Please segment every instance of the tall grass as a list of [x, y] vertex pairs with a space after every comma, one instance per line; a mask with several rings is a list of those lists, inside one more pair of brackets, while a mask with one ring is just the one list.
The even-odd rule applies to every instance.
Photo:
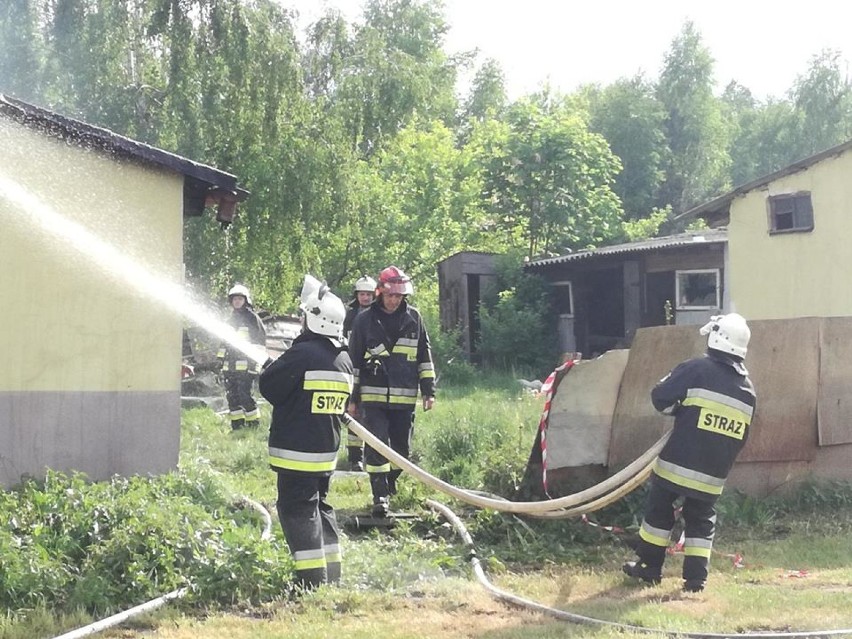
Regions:
[[[276, 521], [272, 544], [260, 541], [261, 521], [255, 512], [235, 507], [235, 498], [244, 494], [264, 504], [275, 517], [275, 477], [266, 464], [266, 429], [232, 432], [224, 418], [206, 409], [184, 410], [180, 470], [159, 478], [131, 478], [91, 483], [81, 476], [50, 473], [44, 482], [32, 481], [0, 495], [0, 604], [7, 613], [0, 620], [0, 638], [9, 639], [47, 637], [96, 617], [137, 603], [189, 582], [193, 591], [183, 607], [185, 613], [285, 605], [293, 565]], [[604, 531], [576, 520], [542, 521], [460, 507], [480, 553], [497, 584], [556, 606], [620, 621], [670, 628], [730, 630], [789, 627], [815, 628], [846, 623], [844, 599], [852, 586], [852, 489], [847, 485], [814, 482], [786, 495], [761, 500], [733, 492], [722, 496], [710, 587], [698, 606], [678, 593], [680, 556], [668, 559], [663, 587], [640, 589], [620, 576], [619, 563], [632, 554], [625, 542], [640, 520], [644, 496], [641, 490], [592, 517], [601, 524], [619, 524], [629, 535]], [[438, 622], [459, 597], [478, 610], [488, 606], [454, 581], [467, 575], [466, 552], [451, 529], [421, 506], [426, 497], [447, 499], [409, 478], [402, 479], [393, 507], [417, 513], [420, 518], [387, 531], [364, 531], [343, 527], [344, 569], [343, 590], [318, 595], [286, 613], [286, 624], [252, 636], [322, 636], [341, 620], [357, 634], [361, 626], [384, 636], [430, 636], [398, 628], [401, 601], [438, 598], [422, 605], [449, 637], [476, 635]], [[511, 497], [524, 473], [543, 402], [521, 390], [511, 375], [477, 375], [474, 384], [441, 390], [434, 411], [416, 413], [413, 453], [421, 467], [453, 484]], [[333, 479], [330, 498], [343, 520], [370, 505], [369, 481], [363, 476], [341, 474]], [[199, 619], [188, 622], [186, 634], [176, 630], [168, 637], [219, 636]], [[565, 632], [559, 623], [526, 620], [537, 636], [557, 636]], [[519, 628], [492, 636], [521, 637], [525, 631]], [[743, 555], [745, 568], [734, 568], [731, 556]], [[263, 421], [268, 424], [269, 406], [262, 405]], [[791, 613], [778, 622], [778, 609]], [[443, 585], [455, 583], [453, 595]], [[787, 577], [797, 570], [806, 576]]]

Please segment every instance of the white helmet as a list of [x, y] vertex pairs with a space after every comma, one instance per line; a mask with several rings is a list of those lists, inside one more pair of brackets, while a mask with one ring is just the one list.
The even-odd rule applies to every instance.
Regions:
[[374, 293], [376, 289], [377, 285], [376, 280], [369, 276], [364, 275], [355, 282], [354, 288], [355, 292], [367, 292]]
[[347, 311], [342, 301], [323, 283], [309, 275], [305, 275], [301, 298], [300, 308], [305, 313], [305, 317], [307, 329], [314, 333], [337, 339], [341, 339], [343, 322]]
[[310, 274], [305, 274], [303, 282], [303, 286], [300, 295], [300, 310], [305, 311], [306, 309], [306, 303], [311, 296], [316, 294], [324, 284]]
[[700, 330], [700, 335], [708, 335], [707, 347], [712, 349], [745, 358], [751, 333], [746, 321], [742, 316], [736, 313], [730, 313], [725, 315], [714, 316]]
[[237, 284], [230, 289], [228, 293], [228, 298], [229, 300], [233, 297], [238, 295], [243, 296], [248, 304], [252, 304], [248, 288], [241, 284]]

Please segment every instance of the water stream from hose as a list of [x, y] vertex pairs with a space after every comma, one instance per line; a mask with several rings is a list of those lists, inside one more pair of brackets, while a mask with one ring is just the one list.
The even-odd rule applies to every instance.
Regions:
[[183, 286], [153, 274], [149, 269], [121, 252], [112, 245], [76, 222], [63, 215], [0, 171], [0, 197], [19, 209], [24, 218], [78, 252], [97, 267], [120, 280], [137, 293], [183, 317], [242, 352], [250, 359], [261, 364], [269, 357], [264, 349], [241, 338], [233, 328], [201, 304], [190, 297]]

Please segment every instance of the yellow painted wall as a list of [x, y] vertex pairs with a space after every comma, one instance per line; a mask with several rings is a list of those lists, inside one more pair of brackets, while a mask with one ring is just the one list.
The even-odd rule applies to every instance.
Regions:
[[[848, 151], [842, 155], [822, 161], [801, 172], [784, 177], [734, 200], [731, 205], [728, 242], [731, 310], [742, 314], [749, 319], [775, 319], [812, 316], [852, 316], [852, 287], [849, 280], [852, 268], [852, 152]], [[768, 197], [800, 191], [811, 191], [815, 230], [806, 233], [769, 234]]]
[[[178, 287], [182, 280], [182, 175], [168, 171], [156, 170], [57, 140], [0, 117], [0, 297], [2, 301], [0, 391], [178, 391], [182, 320], [163, 306], [162, 299], [135, 291], [135, 285], [145, 281], [155, 290], [159, 281]], [[141, 265], [139, 274], [126, 279], [97, 263], [97, 256], [107, 260], [110, 252], [109, 246], [129, 264]], [[71, 244], [61, 222], [68, 219], [104, 243], [79, 246]], [[42, 211], [33, 201], [20, 206], [19, 197], [37, 196], [48, 207]]]

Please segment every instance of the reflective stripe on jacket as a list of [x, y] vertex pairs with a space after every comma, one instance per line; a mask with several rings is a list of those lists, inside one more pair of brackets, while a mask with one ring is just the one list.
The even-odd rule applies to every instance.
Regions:
[[[265, 328], [258, 315], [248, 307], [244, 306], [233, 311], [228, 321], [229, 325], [235, 329], [240, 340], [265, 347], [266, 341], [266, 333]], [[224, 341], [219, 348], [217, 356], [222, 362], [222, 372], [247, 372], [253, 374], [258, 373], [258, 364], [247, 357], [245, 353]]]
[[756, 404], [755, 390], [743, 363], [710, 349], [704, 357], [687, 360], [676, 367], [655, 386], [650, 395], [656, 410], [674, 413], [675, 421], [671, 436], [661, 452], [653, 470], [656, 480], [661, 481], [677, 492], [702, 499], [715, 499], [722, 493], [726, 479], [737, 456], [747, 441]]
[[352, 392], [354, 377], [349, 355], [338, 341], [306, 331], [294, 340], [293, 345], [261, 374], [259, 382], [260, 393], [273, 405], [272, 419], [268, 443], [269, 465], [278, 471], [329, 474], [334, 470], [340, 441], [341, 417], [345, 410]]
[[355, 318], [349, 342], [349, 350], [355, 372], [355, 391], [353, 395], [353, 402], [399, 409], [413, 409], [417, 404], [418, 389], [423, 396], [435, 396], [435, 373], [428, 334], [418, 310], [403, 301], [399, 338], [392, 345], [377, 315], [383, 312], [379, 300]]

